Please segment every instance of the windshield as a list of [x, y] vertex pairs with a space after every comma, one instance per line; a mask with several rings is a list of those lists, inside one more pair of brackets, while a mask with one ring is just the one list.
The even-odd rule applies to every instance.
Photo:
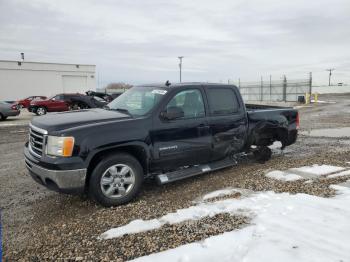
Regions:
[[136, 116], [141, 116], [146, 114], [153, 109], [167, 92], [167, 90], [156, 87], [133, 87], [122, 94], [110, 103], [108, 105], [109, 109], [114, 110], [119, 110], [128, 111], [131, 115]]

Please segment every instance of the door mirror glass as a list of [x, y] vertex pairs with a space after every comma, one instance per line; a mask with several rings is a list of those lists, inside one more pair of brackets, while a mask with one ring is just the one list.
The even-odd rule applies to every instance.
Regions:
[[172, 107], [168, 107], [167, 110], [162, 112], [161, 114], [162, 118], [166, 119], [167, 120], [172, 120], [184, 117], [184, 110], [183, 112], [182, 108], [175, 106], [170, 106]]

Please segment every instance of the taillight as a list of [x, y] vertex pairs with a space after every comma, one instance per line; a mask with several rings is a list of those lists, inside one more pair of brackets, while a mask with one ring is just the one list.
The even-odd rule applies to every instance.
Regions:
[[299, 112], [297, 112], [296, 121], [296, 128], [298, 129], [300, 127], [300, 123]]
[[16, 104], [13, 104], [11, 107], [11, 109], [16, 110], [18, 110], [18, 108]]

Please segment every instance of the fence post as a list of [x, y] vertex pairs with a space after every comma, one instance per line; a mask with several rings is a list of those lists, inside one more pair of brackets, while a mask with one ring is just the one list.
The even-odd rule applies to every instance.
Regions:
[[312, 72], [310, 72], [309, 75], [309, 92], [311, 95], [312, 91]]
[[263, 78], [261, 75], [261, 81], [260, 96], [260, 101], [263, 101]]
[[272, 76], [270, 74], [270, 79], [269, 77], [270, 81], [269, 85], [270, 89], [270, 101], [272, 101], [271, 97], [272, 95], [272, 87], [271, 80]]
[[283, 77], [283, 101], [286, 102], [287, 98], [287, 93], [286, 95], [287, 91], [287, 80], [285, 74]]

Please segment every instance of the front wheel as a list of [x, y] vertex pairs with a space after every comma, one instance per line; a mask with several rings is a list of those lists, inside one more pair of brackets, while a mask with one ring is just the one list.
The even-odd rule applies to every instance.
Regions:
[[89, 181], [89, 195], [98, 203], [106, 207], [120, 205], [126, 203], [132, 200], [140, 190], [144, 178], [143, 170], [137, 159], [130, 155], [125, 153], [118, 153], [105, 158], [94, 168]]

